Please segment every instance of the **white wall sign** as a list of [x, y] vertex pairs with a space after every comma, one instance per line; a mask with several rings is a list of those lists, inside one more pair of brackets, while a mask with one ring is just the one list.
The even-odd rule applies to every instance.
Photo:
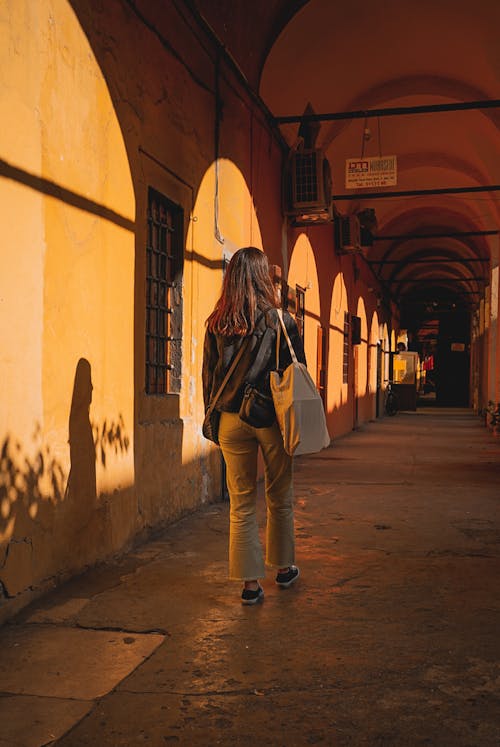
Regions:
[[397, 156], [393, 156], [365, 157], [352, 158], [346, 159], [345, 182], [346, 189], [387, 186], [392, 186], [397, 184]]

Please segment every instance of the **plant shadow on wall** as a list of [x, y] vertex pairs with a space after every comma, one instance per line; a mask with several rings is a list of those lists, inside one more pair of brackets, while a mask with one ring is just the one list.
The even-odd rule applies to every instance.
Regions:
[[104, 470], [108, 467], [110, 453], [123, 454], [129, 450], [130, 442], [122, 415], [115, 420], [105, 419], [102, 424], [92, 422], [90, 416], [93, 389], [90, 363], [81, 357], [76, 368], [69, 418], [69, 445], [70, 467], [69, 475], [49, 445], [41, 443], [42, 431], [40, 424], [35, 424], [33, 442], [41, 444], [29, 455], [20, 442], [9, 434], [5, 437], [0, 450], [0, 583], [4, 596], [12, 596], [48, 576], [67, 570], [77, 569], [94, 559], [95, 549], [101, 552], [107, 548], [107, 500], [97, 496], [96, 462], [98, 458]]

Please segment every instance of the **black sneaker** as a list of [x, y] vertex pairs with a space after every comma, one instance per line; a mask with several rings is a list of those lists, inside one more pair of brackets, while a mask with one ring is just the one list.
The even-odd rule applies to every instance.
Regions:
[[293, 584], [300, 574], [299, 568], [294, 565], [289, 567], [288, 571], [278, 573], [275, 580], [277, 585], [283, 588], [287, 588]]
[[244, 605], [251, 605], [255, 604], [264, 598], [264, 590], [259, 586], [258, 590], [243, 589], [241, 597], [242, 603]]

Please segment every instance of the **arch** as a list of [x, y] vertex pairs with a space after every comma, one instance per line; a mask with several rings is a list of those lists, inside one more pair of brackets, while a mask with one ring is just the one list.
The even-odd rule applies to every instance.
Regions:
[[368, 355], [368, 392], [373, 395], [377, 390], [377, 346], [379, 342], [379, 329], [380, 325], [377, 311], [375, 309], [372, 315], [370, 327]]
[[380, 328], [379, 337], [381, 344], [382, 351], [381, 376], [381, 389], [380, 396], [383, 397], [383, 392], [386, 387], [386, 383], [389, 379], [390, 365], [390, 335], [387, 323], [384, 322]]
[[288, 275], [288, 284], [293, 289], [303, 289], [305, 300], [304, 337], [304, 347], [309, 371], [315, 380], [318, 350], [318, 328], [320, 324], [320, 307], [319, 284], [315, 258], [309, 239], [305, 233], [301, 233], [298, 237], [292, 250]]
[[354, 393], [356, 401], [356, 421], [360, 423], [364, 422], [370, 418], [371, 414], [370, 400], [368, 390], [368, 332], [366, 310], [364, 300], [361, 296], [358, 299], [356, 314], [361, 319], [361, 339], [360, 343], [354, 346], [354, 369], [355, 373], [354, 388]]
[[348, 312], [349, 307], [346, 283], [342, 272], [338, 272], [335, 278], [332, 295], [330, 314], [330, 320], [328, 354], [328, 376], [327, 409], [329, 413], [338, 410], [347, 404], [348, 396], [348, 383], [345, 379], [344, 373], [344, 343], [345, 339], [344, 324], [344, 317]]
[[355, 393], [358, 398], [365, 397], [368, 387], [368, 340], [367, 321], [365, 304], [361, 295], [358, 300], [356, 315], [361, 319], [361, 340], [360, 344], [356, 346], [357, 364], [356, 368], [357, 374], [355, 385]]
[[[44, 464], [37, 487], [30, 491], [30, 512], [24, 512], [21, 497], [4, 507], [2, 537], [31, 535], [32, 576], [22, 578], [5, 567], [12, 595], [58, 571], [79, 568], [123, 544], [127, 529], [106, 526], [106, 521], [116, 509], [112, 498], [106, 511], [97, 502], [100, 495], [115, 495], [121, 509], [133, 504], [134, 462], [134, 327], [135, 197], [126, 149], [109, 90], [88, 41], [68, 0], [44, 0], [9, 4], [9, 23], [1, 27], [9, 36], [0, 46], [0, 111], [2, 119], [0, 198], [11, 219], [2, 227], [4, 244], [13, 249], [0, 255], [0, 276], [3, 280], [0, 324], [6, 335], [0, 352], [5, 405], [0, 440], [19, 445], [13, 469], [22, 476], [28, 464]], [[84, 475], [82, 460], [89, 466]], [[100, 450], [97, 462], [95, 441]]]
[[[250, 190], [240, 169], [230, 159], [220, 159], [207, 169], [200, 183], [187, 234], [187, 259], [184, 269], [186, 287], [190, 288], [191, 306], [185, 313], [184, 324], [186, 347], [184, 354], [190, 361], [190, 370], [201, 371], [206, 319], [212, 311], [221, 291], [224, 265], [239, 247], [252, 245], [263, 250], [262, 238], [258, 219]], [[181, 412], [195, 426], [203, 420], [203, 401], [201, 387], [195, 385], [186, 369], [182, 390], [184, 394], [182, 401]], [[201, 435], [199, 427], [194, 427], [190, 437], [183, 439], [183, 463], [196, 459], [200, 449], [208, 450], [211, 446]], [[206, 484], [206, 499], [215, 492], [214, 487]], [[214, 226], [214, 211], [217, 218]]]

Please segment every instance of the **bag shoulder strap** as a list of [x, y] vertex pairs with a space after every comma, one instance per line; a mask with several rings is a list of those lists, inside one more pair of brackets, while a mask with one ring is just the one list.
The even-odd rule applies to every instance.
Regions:
[[264, 342], [265, 337], [268, 336], [268, 328], [261, 339], [259, 349], [257, 353], [256, 357], [247, 374], [245, 378], [245, 383], [254, 385], [261, 372], [262, 364], [266, 354]]
[[248, 346], [250, 337], [248, 337], [241, 345], [238, 351], [219, 388], [216, 393], [211, 400], [208, 408], [207, 409], [207, 413], [213, 411], [214, 407], [227, 383], [230, 377], [235, 369], [245, 350]]
[[[293, 363], [297, 364], [298, 360], [296, 355], [294, 349], [284, 322], [282, 309], [276, 309], [279, 319], [281, 328], [283, 331], [285, 338], [287, 342], [291, 357]], [[277, 338], [277, 369], [279, 366], [279, 352], [280, 336], [278, 333]]]
[[[254, 361], [249, 369], [245, 378], [245, 383], [254, 385], [261, 372], [263, 362], [267, 354], [265, 347], [265, 340], [272, 331], [272, 328], [267, 327], [261, 338], [258, 351]], [[262, 314], [257, 321], [257, 324], [262, 317]]]

